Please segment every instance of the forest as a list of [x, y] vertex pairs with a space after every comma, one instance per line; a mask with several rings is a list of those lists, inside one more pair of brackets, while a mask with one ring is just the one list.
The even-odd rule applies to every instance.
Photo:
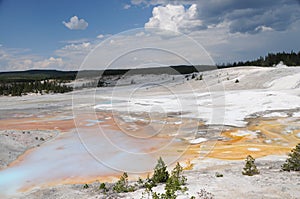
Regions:
[[223, 68], [241, 66], [255, 66], [270, 67], [275, 66], [282, 61], [285, 65], [290, 66], [300, 66], [300, 51], [297, 53], [292, 51], [289, 53], [284, 52], [274, 53], [270, 53], [264, 57], [262, 57], [262, 56], [255, 60], [249, 61], [241, 61], [230, 63], [225, 64], [225, 63], [218, 65], [218, 68]]
[[64, 85], [64, 82], [56, 80], [45, 80], [43, 81], [35, 81], [17, 82], [13, 82], [5, 83], [1, 82], [0, 85], [0, 95], [11, 96], [20, 96], [25, 95], [29, 93], [41, 94], [56, 93], [63, 93], [72, 91], [73, 89], [72, 87]]

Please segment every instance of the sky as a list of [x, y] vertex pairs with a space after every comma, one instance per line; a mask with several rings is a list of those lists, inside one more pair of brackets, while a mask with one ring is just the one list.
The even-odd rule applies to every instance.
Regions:
[[257, 58], [271, 52], [294, 51], [298, 52], [300, 45], [300, 0], [294, 0], [155, 0], [89, 0], [85, 1], [75, 0], [0, 0], [0, 71], [7, 71], [37, 69], [52, 69], [65, 70], [116, 68], [131, 68], [166, 65], [223, 63]]

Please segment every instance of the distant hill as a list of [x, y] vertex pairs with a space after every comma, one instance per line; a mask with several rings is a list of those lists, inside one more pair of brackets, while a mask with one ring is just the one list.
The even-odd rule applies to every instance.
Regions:
[[45, 80], [49, 79], [64, 80], [74, 80], [79, 73], [81, 78], [87, 78], [104, 76], [113, 75], [122, 75], [126, 74], [130, 75], [139, 74], [167, 74], [171, 75], [184, 74], [189, 74], [194, 72], [198, 72], [216, 69], [216, 66], [211, 66], [203, 65], [195, 66], [179, 65], [181, 66], [160, 67], [152, 68], [130, 69], [122, 69], [104, 70], [106, 71], [100, 70], [86, 70], [78, 72], [79, 71], [69, 71], [47, 70], [34, 70], [20, 71], [4, 72], [0, 72], [0, 82], [28, 82]]
[[20, 71], [4, 72], [0, 72], [0, 82], [20, 82], [35, 81], [39, 81], [48, 79], [52, 79], [69, 80], [75, 79], [77, 72], [75, 71], [67, 71], [49, 70], [29, 70], [25, 71]]

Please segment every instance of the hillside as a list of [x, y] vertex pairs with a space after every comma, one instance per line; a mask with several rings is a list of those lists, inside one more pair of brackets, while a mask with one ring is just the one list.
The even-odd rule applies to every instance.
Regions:
[[[80, 76], [84, 78], [85, 77], [89, 78], [93, 77], [113, 75], [123, 75], [127, 73], [132, 74], [167, 74], [171, 75], [182, 74], [187, 74], [199, 71], [203, 71], [215, 69], [217, 67], [211, 66], [205, 66], [201, 65], [197, 66], [192, 66], [182, 65], [180, 66], [172, 66], [166, 67], [152, 68], [126, 69], [122, 69], [104, 70], [106, 71], [100, 70], [88, 70], [80, 71]], [[35, 81], [39, 81], [48, 79], [67, 80], [75, 80], [78, 71], [70, 71], [48, 70], [29, 70], [25, 71], [0, 72], [0, 82], [14, 82]]]

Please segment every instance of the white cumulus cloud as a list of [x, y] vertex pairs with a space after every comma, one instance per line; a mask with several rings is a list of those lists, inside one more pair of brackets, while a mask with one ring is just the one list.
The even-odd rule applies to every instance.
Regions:
[[73, 44], [67, 45], [62, 48], [64, 50], [68, 50], [79, 51], [87, 49], [90, 50], [91, 44], [90, 42], [82, 42], [84, 43], [77, 44]]
[[[166, 25], [160, 21], [166, 21], [165, 19], [161, 19], [163, 15], [168, 13], [171, 17], [168, 21], [170, 22], [169, 26], [174, 27], [176, 23], [176, 20], [180, 19], [183, 8], [195, 4], [198, 5], [185, 11], [194, 14], [196, 11], [197, 17], [190, 21], [191, 25], [196, 22], [196, 18], [202, 22], [202, 28], [218, 26], [223, 23], [227, 23], [229, 26], [230, 33], [246, 33], [255, 34], [268, 31], [281, 31], [290, 30], [293, 26], [300, 21], [300, 8], [299, 0], [243, 0], [245, 1], [237, 0], [131, 0], [132, 5], [155, 6], [153, 10], [153, 17], [151, 17], [149, 21], [157, 27]], [[175, 15], [174, 11], [169, 5], [183, 5], [184, 7], [178, 8], [176, 12], [179, 15]], [[190, 24], [185, 25], [189, 26]]]
[[173, 5], [169, 4], [165, 6], [158, 6], [153, 8], [152, 15], [153, 15], [145, 25], [145, 28], [157, 28], [165, 30], [168, 30], [176, 32], [182, 32], [187, 33], [192, 31], [195, 30], [203, 29], [203, 23], [198, 17], [197, 5], [193, 4], [187, 9], [182, 5]]
[[123, 7], [123, 9], [127, 9], [126, 10], [130, 8], [132, 6], [128, 4], [125, 4]]
[[100, 34], [96, 37], [99, 39], [105, 38], [104, 37], [104, 35], [102, 34]]
[[[62, 59], [63, 58], [58, 58], [50, 57], [49, 59], [45, 59], [34, 63], [33, 66], [35, 68], [61, 68], [63, 65], [64, 67], [64, 63]], [[29, 63], [32, 64], [32, 62]], [[30, 59], [29, 61], [31, 61]]]
[[62, 22], [65, 26], [71, 30], [83, 30], [87, 28], [88, 26], [88, 24], [84, 19], [80, 19], [76, 16], [72, 16], [74, 17], [71, 17], [69, 22], [65, 22], [65, 21]]
[[90, 42], [85, 42], [81, 43], [75, 44], [70, 44], [63, 47], [55, 51], [55, 55], [62, 58], [65, 64], [67, 69], [71, 69], [73, 70], [78, 69], [78, 68], [84, 59], [88, 54], [95, 46], [95, 44]]

